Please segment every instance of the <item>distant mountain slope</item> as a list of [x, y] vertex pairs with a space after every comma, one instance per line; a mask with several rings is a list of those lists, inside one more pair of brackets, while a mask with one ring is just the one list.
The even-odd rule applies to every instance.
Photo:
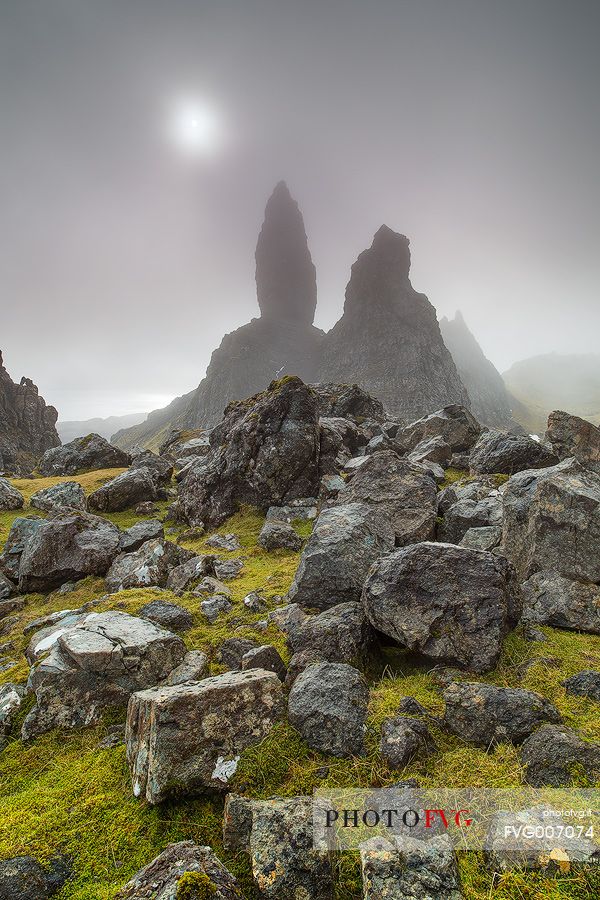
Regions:
[[96, 433], [107, 439], [111, 438], [115, 431], [137, 425], [145, 419], [147, 413], [132, 414], [102, 418], [95, 418], [79, 421], [57, 421], [57, 430], [62, 443], [67, 443], [78, 437], [84, 436], [91, 433]]
[[545, 433], [548, 415], [552, 410], [559, 409], [579, 416], [600, 426], [600, 354], [564, 355], [553, 353], [533, 357], [516, 363], [502, 375], [506, 386], [516, 401], [513, 405], [513, 414], [516, 420], [531, 433], [541, 434]]
[[488, 359], [474, 336], [467, 326], [459, 310], [452, 321], [445, 317], [440, 320], [440, 328], [444, 342], [452, 355], [462, 381], [468, 392], [471, 402], [472, 411], [478, 420], [489, 427], [514, 430], [519, 428], [512, 415], [511, 402], [501, 375]]
[[142, 422], [132, 427], [124, 427], [112, 435], [111, 443], [124, 450], [128, 450], [137, 445], [156, 451], [170, 430], [174, 428], [183, 427], [182, 418], [196, 392], [195, 390], [176, 398], [166, 407], [150, 412]]

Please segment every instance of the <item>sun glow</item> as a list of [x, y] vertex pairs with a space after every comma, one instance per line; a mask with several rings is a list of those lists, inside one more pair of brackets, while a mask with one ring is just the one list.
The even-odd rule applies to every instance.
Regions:
[[205, 101], [189, 98], [184, 98], [174, 103], [170, 111], [168, 132], [172, 144], [185, 154], [193, 157], [208, 156], [214, 154], [221, 146], [223, 134], [221, 118], [213, 107]]

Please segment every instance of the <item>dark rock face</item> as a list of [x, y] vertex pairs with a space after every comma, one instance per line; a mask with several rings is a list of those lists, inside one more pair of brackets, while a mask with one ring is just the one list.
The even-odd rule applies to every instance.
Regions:
[[63, 860], [55, 859], [47, 869], [32, 856], [22, 856], [0, 861], [0, 900], [42, 900], [46, 900], [58, 892], [69, 877], [69, 870]]
[[425, 296], [414, 291], [409, 279], [410, 256], [408, 239], [383, 225], [375, 235], [371, 248], [362, 252], [352, 267], [350, 282], [347, 287], [343, 316], [324, 339], [319, 381], [354, 382], [381, 401], [389, 414], [411, 419], [451, 403], [469, 404], [468, 396], [451, 356], [443, 341], [434, 309]]
[[509, 434], [505, 432], [492, 430], [483, 433], [472, 450], [470, 456], [470, 470], [472, 474], [493, 474], [498, 473], [511, 475], [527, 469], [537, 469], [555, 465], [558, 461], [558, 457], [546, 446], [525, 435]]
[[91, 494], [88, 499], [89, 508], [104, 512], [111, 512], [120, 511], [134, 506], [138, 503], [157, 499], [158, 493], [153, 472], [147, 468], [136, 468], [132, 467], [109, 481]]
[[380, 754], [391, 768], [403, 769], [416, 754], [421, 752], [425, 754], [434, 752], [437, 748], [430, 734], [427, 726], [423, 721], [410, 717], [399, 717], [395, 719], [385, 719], [382, 725], [382, 733], [380, 745]]
[[593, 670], [584, 670], [566, 679], [563, 683], [567, 694], [582, 696], [600, 702], [600, 672]]
[[374, 641], [374, 633], [366, 617], [361, 604], [354, 602], [340, 604], [316, 616], [307, 616], [299, 623], [291, 628], [288, 635], [288, 644], [293, 654], [314, 650], [320, 654], [323, 660], [331, 662], [340, 662], [356, 665], [364, 661]]
[[46, 451], [37, 467], [43, 476], [51, 476], [75, 474], [82, 471], [115, 468], [128, 466], [131, 461], [129, 455], [111, 444], [98, 434], [91, 434], [84, 437], [77, 438], [69, 443]]
[[600, 429], [589, 422], [577, 416], [561, 411], [552, 411], [548, 418], [548, 425], [545, 437], [546, 443], [550, 445], [559, 459], [574, 457], [584, 464], [600, 472]]
[[381, 838], [372, 838], [361, 845], [361, 861], [364, 890], [363, 900], [406, 900], [410, 898], [416, 900], [462, 900], [463, 896], [461, 890], [457, 859], [451, 841], [447, 835], [440, 835], [426, 840], [400, 835], [394, 842]]
[[525, 769], [525, 781], [534, 787], [552, 786], [559, 787], [571, 785], [576, 772], [582, 773], [593, 782], [600, 776], [600, 745], [583, 741], [573, 730], [557, 725], [544, 725], [532, 734], [523, 744], [520, 757]]
[[[117, 895], [118, 900], [173, 900], [177, 897], [185, 895], [191, 897], [209, 897], [215, 900], [240, 900], [240, 893], [237, 881], [223, 865], [208, 846], [200, 846], [190, 841], [182, 841], [175, 844], [170, 844], [159, 856], [133, 876]], [[183, 880], [187, 873], [199, 875], [198, 889], [191, 888], [192, 893], [188, 893], [189, 886]]]
[[437, 410], [411, 423], [398, 431], [395, 439], [409, 451], [414, 451], [422, 441], [440, 437], [449, 446], [453, 453], [460, 453], [464, 451], [470, 451], [478, 439], [482, 429], [476, 419], [464, 406], [453, 404]]
[[444, 693], [445, 707], [444, 725], [453, 733], [467, 741], [486, 747], [493, 743], [505, 741], [520, 743], [544, 722], [556, 723], [560, 721], [560, 716], [553, 704], [538, 694], [524, 689], [501, 688], [483, 683], [467, 682], [455, 682], [447, 687]]
[[60, 445], [60, 440], [55, 426], [59, 415], [53, 406], [47, 406], [43, 398], [39, 396], [37, 387], [29, 378], [22, 378], [19, 384], [14, 383], [4, 367], [0, 350], [0, 470], [10, 474], [28, 474], [33, 468], [40, 456], [48, 449]]
[[180, 502], [191, 524], [219, 525], [243, 503], [266, 510], [269, 506], [282, 504], [291, 500], [315, 495], [319, 482], [318, 465], [319, 435], [316, 396], [298, 377], [287, 377], [278, 382], [273, 382], [266, 391], [247, 400], [230, 404], [221, 423], [211, 434], [211, 449], [205, 469], [188, 474], [180, 486]]
[[365, 583], [362, 600], [367, 616], [373, 627], [412, 650], [417, 651], [432, 659], [477, 672], [484, 672], [493, 668], [499, 657], [503, 639], [511, 623], [518, 618], [518, 604], [510, 568], [501, 557], [448, 544], [426, 542], [408, 546], [380, 559], [372, 568]]
[[478, 342], [467, 326], [461, 313], [457, 311], [453, 320], [442, 318], [439, 323], [444, 343], [451, 353], [461, 379], [467, 390], [471, 401], [471, 408], [477, 420], [491, 428], [521, 429], [512, 418], [510, 397], [500, 374], [494, 366], [485, 356]]
[[508, 480], [503, 497], [503, 545], [520, 578], [524, 580], [540, 570], [551, 570], [572, 579], [600, 583], [600, 555], [598, 551], [600, 540], [600, 476], [571, 458], [549, 468], [518, 473]]
[[369, 691], [366, 681], [357, 669], [345, 664], [324, 662], [310, 665], [295, 680], [289, 695], [288, 712], [289, 721], [299, 732], [310, 748], [339, 757], [345, 757], [363, 754]]
[[551, 571], [542, 571], [537, 573], [522, 584], [523, 608], [523, 619], [528, 623], [549, 625], [557, 627], [600, 634], [600, 585], [571, 580]]

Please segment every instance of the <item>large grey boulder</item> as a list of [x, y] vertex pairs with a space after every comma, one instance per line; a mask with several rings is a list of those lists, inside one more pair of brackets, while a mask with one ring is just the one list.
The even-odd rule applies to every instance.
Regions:
[[311, 650], [317, 651], [324, 660], [358, 665], [363, 664], [374, 643], [375, 636], [361, 604], [356, 601], [337, 605], [315, 616], [307, 616], [295, 626], [291, 627], [288, 633], [288, 644], [293, 654]]
[[[116, 894], [117, 900], [173, 900], [187, 897], [191, 900], [210, 897], [214, 900], [240, 900], [241, 895], [237, 881], [219, 860], [210, 847], [197, 845], [191, 839], [168, 845], [165, 850], [150, 863], [135, 874], [131, 880]], [[197, 888], [190, 884], [190, 875], [197, 875], [199, 879]]]
[[522, 745], [520, 758], [525, 770], [524, 781], [534, 787], [550, 786], [555, 787], [570, 786], [579, 782], [582, 776], [588, 783], [596, 781], [600, 776], [600, 744], [583, 741], [573, 730], [557, 725], [544, 725], [532, 734]]
[[29, 739], [54, 727], [73, 728], [96, 723], [105, 708], [125, 705], [133, 692], [160, 682], [185, 658], [187, 648], [180, 638], [148, 621], [119, 611], [88, 613], [73, 627], [55, 629], [51, 645], [45, 647], [49, 652], [34, 665], [30, 673], [28, 686], [35, 693], [36, 704], [25, 719], [22, 730], [22, 739]]
[[491, 430], [482, 433], [470, 454], [470, 470], [472, 474], [506, 474], [511, 475], [524, 470], [543, 468], [554, 465], [558, 462], [558, 458], [548, 447], [526, 435], [521, 435], [495, 430]]
[[297, 551], [301, 549], [302, 545], [302, 540], [292, 527], [286, 523], [282, 522], [265, 522], [258, 537], [258, 544], [268, 551], [279, 549], [286, 549], [292, 551]]
[[24, 503], [24, 499], [20, 492], [5, 478], [0, 477], [0, 511], [5, 511], [19, 509], [23, 507]]
[[173, 466], [169, 460], [156, 454], [149, 450], [144, 450], [133, 455], [130, 471], [145, 468], [149, 471], [157, 488], [163, 487], [170, 482], [173, 474]]
[[540, 695], [524, 689], [502, 688], [489, 684], [474, 682], [454, 682], [448, 686], [444, 692], [445, 707], [444, 726], [462, 739], [485, 747], [504, 741], [520, 743], [544, 722], [555, 723], [560, 722], [560, 714], [553, 704]]
[[394, 532], [387, 519], [364, 503], [349, 503], [324, 510], [319, 516], [302, 554], [289, 594], [290, 600], [307, 609], [326, 609], [341, 603], [359, 600], [363, 584], [370, 567], [379, 557], [394, 548]]
[[600, 538], [600, 476], [571, 458], [549, 468], [522, 472], [509, 478], [503, 497], [503, 547], [522, 581], [541, 570], [551, 570], [572, 579], [600, 583], [600, 556], [598, 549]]
[[383, 838], [371, 838], [360, 845], [364, 900], [434, 900], [463, 900], [455, 851], [448, 835], [441, 835], [424, 840], [404, 835], [390, 840]]
[[429, 463], [434, 463], [444, 468], [449, 465], [453, 454], [450, 445], [440, 436], [425, 439], [419, 442], [409, 454], [408, 457], [412, 462], [423, 465]]
[[172, 542], [159, 539], [144, 542], [139, 549], [130, 553], [120, 553], [114, 560], [107, 573], [105, 578], [107, 589], [113, 593], [122, 590], [139, 587], [154, 586], [165, 587], [167, 582], [170, 572], [182, 563], [182, 559], [190, 556], [190, 552], [180, 548]]
[[146, 541], [164, 538], [164, 528], [162, 522], [157, 519], [143, 519], [121, 533], [119, 548], [121, 552], [129, 553], [139, 549]]
[[145, 604], [139, 611], [138, 615], [167, 629], [175, 631], [186, 631], [193, 627], [193, 616], [188, 610], [178, 605], [162, 600], [158, 599]]
[[229, 672], [194, 683], [158, 687], [136, 693], [129, 700], [126, 730], [127, 757], [132, 777], [133, 790], [136, 797], [143, 797], [152, 804], [159, 803], [171, 794], [182, 789], [189, 792], [208, 787], [223, 790], [237, 767], [241, 752], [264, 738], [283, 713], [284, 706], [281, 682], [275, 673], [257, 669], [244, 672]]
[[452, 543], [460, 543], [468, 531], [472, 529], [495, 527], [501, 529], [503, 520], [501, 498], [499, 492], [495, 492], [480, 500], [464, 499], [459, 500], [446, 511], [438, 530], [438, 536], [441, 541]]
[[394, 533], [396, 546], [400, 546], [432, 538], [434, 534], [437, 509], [436, 486], [434, 480], [419, 467], [389, 450], [384, 450], [369, 457], [338, 495], [337, 506], [360, 503], [370, 507], [389, 523]]
[[338, 757], [344, 757], [363, 754], [369, 693], [367, 683], [359, 671], [346, 664], [324, 662], [310, 665], [297, 677], [290, 692], [288, 706], [289, 721], [298, 731], [310, 748]]
[[282, 505], [291, 500], [316, 495], [319, 482], [318, 460], [319, 452], [319, 431], [316, 394], [296, 376], [287, 376], [278, 382], [272, 382], [267, 390], [247, 400], [232, 403], [227, 407], [223, 421], [210, 433], [211, 451], [206, 460], [206, 467], [197, 473], [193, 471], [181, 482], [179, 500], [191, 525], [202, 521], [207, 527], [218, 526], [243, 503], [267, 510], [269, 506]]
[[31, 536], [45, 521], [42, 517], [36, 516], [14, 518], [0, 558], [0, 570], [13, 582], [18, 581], [21, 557], [26, 544]]
[[554, 572], [538, 571], [522, 584], [523, 610], [523, 619], [528, 623], [549, 625], [557, 627], [600, 634], [600, 585], [568, 579]]
[[552, 449], [559, 459], [563, 460], [569, 457], [575, 457], [584, 465], [600, 472], [600, 428], [577, 416], [561, 411], [554, 411], [549, 414], [545, 441]]
[[127, 453], [112, 445], [100, 435], [92, 433], [86, 436], [78, 438], [64, 445], [46, 450], [38, 466], [39, 473], [45, 476], [70, 475], [84, 471], [125, 467], [130, 464], [131, 458]]
[[458, 452], [470, 450], [476, 442], [481, 432], [481, 427], [472, 414], [463, 406], [455, 404], [447, 406], [413, 422], [399, 431], [395, 439], [409, 451], [413, 451], [423, 440], [440, 437], [451, 448], [452, 452]]
[[54, 514], [30, 531], [21, 555], [19, 569], [19, 588], [20, 592], [48, 591], [68, 581], [76, 581], [88, 575], [104, 575], [118, 551], [119, 531], [116, 526], [102, 518], [82, 512], [66, 512]]
[[87, 504], [84, 490], [78, 482], [70, 481], [57, 484], [34, 493], [30, 499], [30, 506], [44, 511], [52, 511], [67, 508], [86, 510]]
[[373, 567], [365, 583], [362, 600], [367, 616], [373, 627], [410, 649], [421, 653], [430, 659], [483, 673], [493, 668], [498, 660], [504, 635], [519, 615], [518, 596], [509, 566], [504, 559], [489, 553], [471, 550], [449, 544], [425, 542], [400, 549], [379, 560]]
[[89, 508], [104, 512], [114, 512], [133, 507], [138, 503], [155, 500], [160, 496], [151, 470], [144, 467], [139, 469], [131, 468], [109, 481], [90, 495], [88, 499]]
[[18, 684], [8, 683], [0, 685], [0, 752], [4, 749], [16, 716], [20, 709], [22, 701], [26, 694], [25, 686]]

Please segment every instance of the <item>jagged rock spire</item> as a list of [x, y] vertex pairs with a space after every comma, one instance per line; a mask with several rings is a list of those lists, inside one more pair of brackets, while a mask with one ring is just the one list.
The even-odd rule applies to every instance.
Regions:
[[309, 249], [302, 215], [296, 202], [291, 196], [285, 182], [279, 181], [266, 205], [265, 216], [256, 249], [256, 281], [258, 302], [263, 318], [300, 322], [311, 325], [314, 319], [317, 298], [316, 273]]

